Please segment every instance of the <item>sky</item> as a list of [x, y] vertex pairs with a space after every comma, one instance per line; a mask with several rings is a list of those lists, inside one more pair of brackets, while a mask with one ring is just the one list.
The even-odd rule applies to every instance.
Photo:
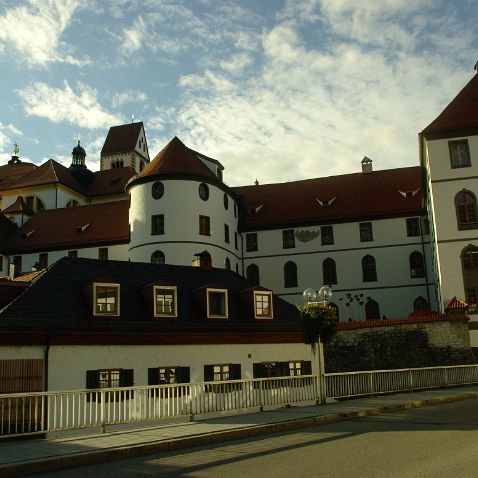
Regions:
[[256, 179], [262, 184], [358, 172], [363, 156], [373, 159], [374, 170], [418, 165], [418, 133], [428, 125], [471, 78], [478, 58], [477, 0], [205, 0], [0, 0], [0, 166], [9, 160], [15, 143], [19, 143], [21, 160], [40, 164], [51, 157], [68, 167], [78, 137], [87, 153], [87, 166], [98, 171], [100, 151], [110, 126], [143, 120], [151, 159], [176, 135], [190, 148], [220, 161], [225, 166], [224, 181], [231, 186], [252, 184]]

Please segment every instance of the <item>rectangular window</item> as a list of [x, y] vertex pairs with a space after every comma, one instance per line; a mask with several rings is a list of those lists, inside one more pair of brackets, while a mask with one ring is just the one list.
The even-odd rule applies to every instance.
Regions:
[[[204, 381], [216, 381], [241, 380], [241, 364], [214, 364], [212, 365], [204, 365]], [[205, 389], [207, 391], [225, 392], [229, 391], [234, 390], [239, 388], [241, 384], [230, 384], [226, 389], [222, 385], [216, 388]]]
[[230, 239], [229, 238], [229, 226], [226, 224], [224, 224], [224, 232], [225, 242], [228, 243], [229, 243]]
[[269, 319], [273, 317], [272, 312], [272, 293], [264, 291], [254, 291], [254, 311], [256, 319]]
[[210, 218], [207, 216], [200, 215], [199, 218], [199, 234], [201, 235], [205, 235], [209, 236], [210, 234]]
[[360, 237], [360, 241], [362, 242], [366, 242], [373, 241], [373, 237], [372, 224], [371, 222], [366, 222], [362, 223], [359, 223]]
[[470, 156], [468, 142], [467, 140], [462, 140], [458, 141], [450, 141], [448, 144], [449, 148], [450, 160], [452, 169], [456, 168], [469, 167], [471, 166]]
[[291, 248], [295, 248], [295, 236], [293, 228], [288, 230], [282, 230], [283, 248], [286, 249]]
[[15, 276], [21, 273], [22, 267], [22, 256], [15, 256], [14, 255], [12, 264], [13, 266], [13, 272]]
[[148, 385], [161, 385], [165, 384], [190, 383], [190, 367], [170, 366], [159, 366], [161, 367], [148, 368]]
[[[121, 369], [116, 369], [86, 370], [86, 388], [91, 389], [101, 389], [125, 387], [130, 387], [134, 386], [134, 369]], [[126, 391], [122, 392], [114, 391], [109, 392], [105, 392], [105, 400], [107, 401], [122, 401], [121, 400], [133, 398], [133, 391]], [[87, 401], [100, 401], [101, 395], [97, 392], [88, 393]]]
[[419, 219], [417, 218], [407, 218], [406, 220], [407, 236], [410, 237], [420, 236], [420, 230]]
[[119, 316], [120, 312], [119, 302], [120, 292], [120, 284], [98, 284], [94, 283], [94, 306], [93, 315], [98, 316]]
[[98, 256], [100, 260], [108, 260], [108, 248], [99, 248], [99, 254]]
[[68, 251], [68, 257], [71, 258], [77, 258], [78, 256], [78, 251], [76, 250], [70, 250], [72, 251]]
[[228, 301], [227, 290], [219, 289], [207, 289], [207, 314], [208, 318], [228, 318]]
[[248, 252], [257, 251], [258, 249], [258, 242], [257, 233], [250, 233], [246, 234], [246, 251]]
[[163, 235], [164, 233], [164, 214], [159, 214], [155, 215], [152, 215], [151, 220], [152, 220], [151, 225], [151, 234], [154, 235]]
[[238, 235], [236, 231], [234, 233], [234, 242], [235, 248], [237, 251], [238, 247]]
[[177, 291], [176, 287], [162, 286], [154, 286], [154, 317], [177, 317]]
[[324, 245], [333, 245], [334, 243], [334, 239], [333, 226], [321, 226], [320, 230], [321, 234], [321, 244]]
[[38, 264], [41, 270], [47, 268], [48, 264], [48, 253], [43, 253], [39, 254], [39, 260]]

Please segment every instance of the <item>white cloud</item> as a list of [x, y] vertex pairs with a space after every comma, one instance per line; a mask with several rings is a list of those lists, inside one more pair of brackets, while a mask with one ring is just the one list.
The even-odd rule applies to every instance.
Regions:
[[234, 74], [242, 73], [244, 69], [252, 63], [252, 59], [249, 55], [245, 53], [234, 55], [226, 60], [222, 60], [219, 64], [221, 68], [222, 68], [228, 72]]
[[11, 155], [13, 150], [14, 145], [19, 139], [23, 134], [19, 129], [12, 124], [5, 124], [0, 121], [0, 155]]
[[55, 123], [65, 122], [77, 125], [79, 127], [91, 129], [104, 127], [108, 127], [113, 124], [120, 124], [122, 121], [121, 117], [108, 112], [103, 109], [99, 103], [97, 92], [84, 83], [78, 82], [77, 87], [78, 92], [76, 94], [65, 79], [63, 88], [57, 88], [51, 87], [45, 83], [38, 82], [33, 84], [22, 90], [16, 91], [24, 103], [24, 111], [29, 116], [36, 116], [45, 118]]
[[113, 95], [112, 102], [112, 106], [115, 108], [127, 103], [141, 103], [145, 102], [148, 98], [145, 92], [130, 89], [117, 94]]
[[70, 23], [75, 12], [80, 6], [86, 4], [78, 0], [29, 0], [27, 5], [14, 7], [5, 10], [4, 14], [0, 16], [0, 46], [3, 53], [8, 51], [10, 46], [18, 55], [17, 60], [30, 66], [44, 66], [52, 62], [60, 62], [79, 65], [89, 62], [87, 58], [79, 59], [70, 54], [68, 46], [61, 40], [61, 36]]

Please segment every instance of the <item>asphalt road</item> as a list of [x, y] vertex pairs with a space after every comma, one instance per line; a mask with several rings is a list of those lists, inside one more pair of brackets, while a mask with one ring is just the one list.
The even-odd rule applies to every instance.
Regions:
[[137, 458], [34, 476], [57, 478], [63, 477], [76, 478], [88, 476], [97, 478], [148, 477], [195, 477], [287, 478], [304, 477], [402, 478], [420, 477], [447, 478], [478, 477], [478, 398], [458, 402], [390, 413], [306, 429], [288, 433], [264, 436], [253, 439], [232, 441], [212, 446], [146, 456]]

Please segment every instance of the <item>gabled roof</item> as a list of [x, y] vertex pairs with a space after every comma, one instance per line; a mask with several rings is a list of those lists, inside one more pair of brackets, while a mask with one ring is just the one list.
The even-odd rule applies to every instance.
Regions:
[[422, 197], [420, 190], [421, 183], [419, 166], [363, 173], [359, 173], [282, 183], [252, 186], [235, 187], [231, 188], [242, 200], [246, 208], [243, 214], [241, 225], [243, 230], [278, 228], [282, 226], [293, 227], [360, 220], [369, 220], [390, 217], [420, 215], [424, 212], [421, 205]]
[[174, 176], [178, 175], [186, 177], [203, 178], [217, 183], [220, 182], [214, 173], [201, 161], [196, 153], [187, 147], [175, 136], [157, 155], [128, 185], [129, 188], [133, 183], [140, 182], [157, 177], [164, 176]]
[[437, 118], [424, 129], [421, 133], [428, 139], [435, 139], [462, 136], [466, 136], [467, 132], [478, 133], [478, 73], [476, 73], [467, 84], [440, 114]]
[[42, 210], [35, 215], [24, 225], [12, 233], [7, 240], [7, 250], [11, 253], [34, 251], [60, 250], [70, 248], [84, 247], [117, 243], [125, 243], [129, 241], [129, 220], [128, 216], [129, 200], [122, 200], [72, 208]]
[[32, 163], [28, 163], [18, 162], [20, 163], [9, 164], [0, 166], [0, 190], [11, 189], [10, 185], [16, 183], [24, 176], [34, 171], [38, 167]]
[[446, 307], [445, 306], [445, 311], [452, 310], [460, 309], [464, 310], [468, 308], [468, 304], [465, 301], [454, 296], [448, 303]]
[[3, 214], [12, 214], [21, 213], [25, 214], [29, 216], [33, 216], [35, 214], [33, 210], [29, 207], [26, 204], [24, 200], [21, 196], [18, 196], [14, 203], [2, 211], [0, 212]]
[[[58, 332], [65, 331], [76, 333], [83, 331], [100, 332], [113, 332], [124, 335], [130, 333], [148, 333], [152, 336], [170, 332], [193, 332], [197, 334], [229, 332], [247, 332], [257, 334], [289, 331], [300, 333], [299, 313], [296, 307], [277, 297], [273, 297], [274, 318], [270, 320], [255, 320], [253, 311], [245, 308], [237, 294], [250, 287], [250, 283], [239, 275], [226, 269], [214, 269], [209, 270], [188, 266], [162, 265], [121, 261], [103, 261], [91, 259], [74, 259], [65, 257], [56, 262], [35, 279], [34, 284], [8, 306], [0, 312], [0, 329], [47, 332]], [[144, 288], [156, 283], [167, 284], [177, 287], [178, 318], [173, 320], [156, 320], [142, 295]], [[88, 306], [88, 285], [96, 281], [120, 284], [120, 317], [92, 317], [91, 296]], [[228, 290], [228, 319], [210, 320], [195, 299], [193, 291], [212, 283]]]
[[143, 126], [143, 122], [137, 122], [133, 123], [116, 126], [110, 128], [101, 152], [101, 155], [115, 153], [134, 151]]

